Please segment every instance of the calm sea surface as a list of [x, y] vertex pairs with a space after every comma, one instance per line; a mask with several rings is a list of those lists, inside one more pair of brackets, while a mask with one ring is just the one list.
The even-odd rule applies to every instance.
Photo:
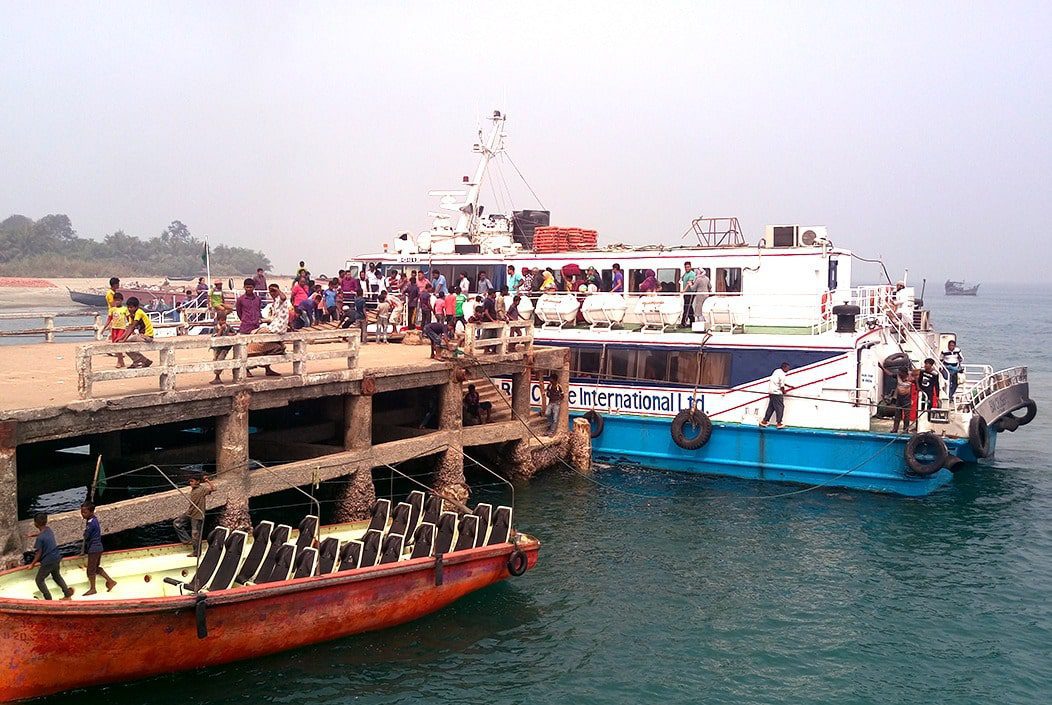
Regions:
[[[997, 461], [957, 475], [950, 486], [921, 501], [827, 489], [774, 500], [758, 496], [786, 491], [786, 486], [681, 476], [632, 468], [606, 468], [591, 481], [557, 470], [516, 491], [517, 526], [544, 541], [540, 565], [526, 576], [492, 587], [430, 617], [402, 627], [241, 664], [57, 697], [51, 702], [196, 703], [572, 703], [749, 703], [1048, 703], [1052, 698], [1052, 405], [1052, 358], [1047, 348], [1052, 326], [1052, 290], [984, 287], [978, 299], [927, 296], [939, 329], [957, 331], [968, 361], [1030, 365], [1031, 393], [1041, 407], [1034, 424], [999, 439]], [[495, 488], [478, 492], [476, 498], [501, 499]]]

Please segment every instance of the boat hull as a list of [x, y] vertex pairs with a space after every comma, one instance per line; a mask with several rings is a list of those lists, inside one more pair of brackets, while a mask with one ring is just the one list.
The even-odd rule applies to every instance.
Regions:
[[[743, 424], [714, 422], [711, 438], [705, 446], [693, 451], [682, 449], [672, 440], [669, 420], [604, 414], [605, 429], [593, 442], [593, 454], [598, 460], [615, 462], [626, 460], [643, 465], [677, 471], [749, 479], [844, 488], [917, 497], [928, 495], [951, 480], [953, 474], [945, 468], [925, 478], [908, 474], [904, 456], [908, 435], [788, 427], [784, 429]], [[949, 453], [969, 462], [977, 460], [965, 440], [946, 438]], [[991, 444], [997, 435], [991, 428]]]
[[[121, 601], [59, 602], [0, 600], [0, 646], [5, 676], [0, 683], [0, 702], [16, 701], [87, 686], [118, 682], [249, 659], [404, 623], [437, 611], [466, 595], [509, 577], [507, 564], [514, 547], [506, 544], [447, 554], [443, 559], [440, 585], [436, 585], [436, 559], [424, 558], [306, 579], [207, 593], [203, 602], [207, 636], [199, 639], [196, 596]], [[521, 542], [531, 569], [537, 561], [539, 542]]]
[[99, 308], [106, 308], [107, 306], [105, 295], [68, 289], [69, 295], [73, 302], [84, 305]]

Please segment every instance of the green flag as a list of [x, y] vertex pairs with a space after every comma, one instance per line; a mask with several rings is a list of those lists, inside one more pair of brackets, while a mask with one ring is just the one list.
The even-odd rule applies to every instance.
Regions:
[[97, 496], [101, 497], [105, 490], [107, 485], [106, 476], [101, 454], [98, 459], [95, 476], [95, 478], [92, 489], [92, 499]]
[[209, 253], [208, 246], [207, 242], [206, 242], [201, 256], [202, 264], [203, 265], [207, 266]]

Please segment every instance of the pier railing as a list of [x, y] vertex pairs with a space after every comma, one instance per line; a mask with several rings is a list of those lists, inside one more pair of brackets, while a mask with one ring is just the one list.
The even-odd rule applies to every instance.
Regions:
[[[0, 321], [42, 321], [42, 326], [12, 329], [0, 329], [0, 337], [42, 336], [45, 342], [54, 342], [56, 334], [91, 332], [96, 339], [101, 339], [105, 318], [101, 313], [87, 313], [81, 311], [77, 312], [6, 313], [0, 314]], [[66, 325], [56, 325], [56, 320], [65, 318], [92, 318], [94, 322]]]
[[511, 352], [524, 352], [530, 350], [533, 345], [533, 320], [518, 320], [505, 322], [467, 323], [465, 330], [465, 351], [470, 355], [487, 354], [497, 354], [502, 355]]
[[[282, 334], [255, 334], [217, 337], [205, 336], [184, 336], [158, 339], [150, 342], [114, 343], [90, 343], [77, 348], [78, 395], [83, 399], [92, 397], [95, 383], [150, 377], [158, 377], [160, 391], [175, 390], [178, 375], [231, 371], [234, 382], [245, 381], [248, 368], [287, 363], [292, 363], [294, 375], [307, 375], [309, 363], [320, 361], [345, 358], [348, 370], [356, 366], [361, 333], [357, 330], [294, 331]], [[93, 359], [99, 356], [125, 355], [158, 353], [158, 361], [147, 367], [134, 367], [100, 370], [93, 369]], [[345, 345], [336, 349], [310, 350], [308, 346], [336, 343]], [[225, 359], [210, 359], [215, 348], [230, 349]], [[196, 351], [209, 353], [206, 359], [186, 359], [196, 357], [192, 353], [176, 354], [183, 351]], [[261, 346], [253, 350], [249, 347], [254, 345]]]

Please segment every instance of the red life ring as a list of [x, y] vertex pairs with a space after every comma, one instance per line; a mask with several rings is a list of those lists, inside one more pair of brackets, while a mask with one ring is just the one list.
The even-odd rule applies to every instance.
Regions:
[[828, 321], [831, 316], [831, 298], [832, 300], [831, 292], [827, 291], [822, 295], [821, 304], [822, 321]]

